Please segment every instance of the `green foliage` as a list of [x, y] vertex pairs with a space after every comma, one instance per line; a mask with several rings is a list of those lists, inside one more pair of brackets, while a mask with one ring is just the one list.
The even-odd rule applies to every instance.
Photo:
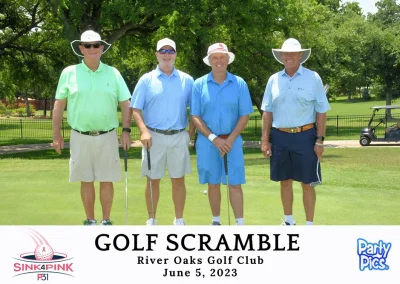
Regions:
[[270, 49], [279, 47], [287, 37], [298, 38], [303, 46], [312, 48], [312, 54], [305, 66], [318, 72], [325, 83], [329, 84], [331, 94], [335, 97], [343, 95], [351, 99], [359, 88], [378, 84], [384, 86], [381, 96], [396, 96], [400, 91], [400, 22], [400, 5], [394, 0], [377, 1], [378, 13], [364, 17], [357, 3], [342, 3], [338, 0], [282, 0], [278, 1], [264, 0], [224, 0], [220, 1], [198, 0], [179, 0], [166, 3], [160, 0], [85, 0], [51, 0], [47, 1], [5, 0], [1, 3], [0, 21], [0, 63], [3, 67], [0, 71], [0, 97], [12, 98], [26, 92], [36, 98], [48, 98], [54, 96], [59, 74], [66, 66], [78, 63], [81, 59], [73, 54], [69, 45], [72, 40], [79, 39], [81, 33], [90, 26], [99, 32], [106, 41], [112, 43], [112, 47], [103, 57], [103, 62], [118, 67], [132, 92], [140, 76], [154, 68], [157, 64], [154, 54], [156, 42], [165, 36], [176, 40], [178, 55], [175, 66], [197, 78], [211, 71], [202, 61], [210, 44], [223, 41], [236, 56], [235, 62], [229, 66], [229, 71], [244, 78], [249, 86], [253, 101], [259, 109], [268, 77], [283, 68], [273, 57]]

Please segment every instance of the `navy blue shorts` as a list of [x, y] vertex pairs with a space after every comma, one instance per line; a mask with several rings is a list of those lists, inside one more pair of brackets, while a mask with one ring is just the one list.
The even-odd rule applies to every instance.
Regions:
[[298, 133], [289, 133], [281, 131], [275, 128], [272, 128], [271, 133], [272, 151], [272, 155], [270, 158], [270, 178], [274, 181], [281, 181], [290, 179], [314, 186], [322, 183], [320, 163], [314, 151], [314, 147], [316, 139], [316, 129], [314, 128]]

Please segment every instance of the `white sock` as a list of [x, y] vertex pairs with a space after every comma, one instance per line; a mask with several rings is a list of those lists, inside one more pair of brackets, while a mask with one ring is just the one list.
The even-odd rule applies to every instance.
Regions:
[[306, 225], [313, 225], [313, 221], [306, 221]]
[[182, 218], [175, 218], [176, 223], [178, 221], [184, 221], [184, 219]]
[[284, 215], [285, 221], [286, 222], [290, 224], [290, 225], [294, 225], [294, 222], [293, 215]]
[[236, 218], [236, 225], [244, 225], [244, 218]]
[[215, 222], [219, 222], [220, 224], [220, 216], [213, 216], [213, 217], [212, 221]]

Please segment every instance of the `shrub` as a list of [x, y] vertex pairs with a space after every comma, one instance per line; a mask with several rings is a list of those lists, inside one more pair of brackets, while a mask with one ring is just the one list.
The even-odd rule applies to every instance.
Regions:
[[0, 100], [0, 116], [9, 116], [11, 115], [11, 111], [5, 106], [4, 106], [2, 102]]

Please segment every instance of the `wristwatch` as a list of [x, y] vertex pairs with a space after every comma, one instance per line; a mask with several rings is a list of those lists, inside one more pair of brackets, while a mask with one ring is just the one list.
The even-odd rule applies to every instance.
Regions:
[[316, 140], [324, 141], [324, 138], [326, 137], [322, 136], [318, 136], [317, 135]]
[[129, 128], [122, 128], [122, 131], [125, 132], [131, 133], [131, 129]]

